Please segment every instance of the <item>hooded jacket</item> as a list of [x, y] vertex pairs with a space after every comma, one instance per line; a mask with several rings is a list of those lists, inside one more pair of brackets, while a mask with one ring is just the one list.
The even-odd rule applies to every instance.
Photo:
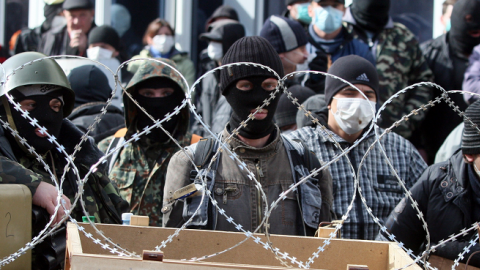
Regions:
[[[468, 229], [476, 220], [472, 214], [473, 210], [471, 181], [479, 181], [471, 178], [468, 171], [468, 165], [463, 161], [462, 150], [458, 151], [447, 161], [432, 165], [424, 172], [418, 181], [411, 189], [412, 197], [418, 204], [418, 208], [423, 214], [428, 227], [432, 244], [436, 244], [440, 241], [448, 238], [452, 235], [460, 233], [462, 229]], [[387, 229], [396, 236], [396, 240], [404, 243], [405, 247], [419, 253], [424, 250], [422, 244], [426, 241], [426, 233], [421, 222], [418, 217], [418, 212], [411, 207], [411, 202], [405, 198], [399, 203], [386, 222]], [[470, 245], [470, 240], [474, 239], [477, 230], [460, 237], [455, 241], [447, 243], [444, 247], [438, 248], [435, 254], [452, 260], [456, 259], [466, 246]], [[479, 244], [471, 247], [469, 253], [465, 255], [462, 261], [466, 261], [472, 252], [480, 250]], [[478, 256], [473, 256], [470, 264], [479, 268], [480, 262]]]
[[[153, 142], [143, 135], [138, 141], [134, 141], [120, 149], [116, 159], [110, 162], [114, 162], [109, 176], [117, 185], [123, 198], [129, 202], [131, 206], [130, 211], [136, 215], [150, 216], [150, 226], [162, 226], [162, 216], [161, 209], [163, 197], [163, 190], [167, 166], [173, 154], [181, 149], [171, 140], [163, 143]], [[141, 66], [132, 79], [126, 89], [127, 92], [133, 94], [136, 85], [145, 80], [157, 77], [170, 79], [177, 83], [182, 91], [187, 92], [188, 88], [176, 71], [156, 62], [152, 61]], [[175, 131], [172, 135], [182, 147], [190, 144], [191, 134], [187, 132], [189, 125], [189, 113], [187, 105], [181, 110]], [[125, 125], [127, 129], [124, 139], [128, 141], [137, 131], [135, 126], [138, 110], [134, 103], [124, 93]], [[114, 148], [118, 145], [111, 145], [114, 135], [99, 142], [99, 148], [104, 152]], [[166, 58], [161, 60], [175, 67], [174, 63]]]

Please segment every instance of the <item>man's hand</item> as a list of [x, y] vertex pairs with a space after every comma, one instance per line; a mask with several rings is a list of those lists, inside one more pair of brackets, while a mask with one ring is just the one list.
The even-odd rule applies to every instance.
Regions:
[[83, 33], [81, 29], [77, 30], [72, 30], [70, 34], [70, 48], [71, 46], [73, 48], [78, 47], [80, 54], [83, 55], [86, 50], [87, 46], [88, 39], [85, 33]]
[[[58, 192], [56, 188], [52, 185], [45, 182], [41, 182], [38, 186], [34, 195], [32, 199], [32, 204], [45, 208], [50, 215], [54, 214], [57, 203], [57, 198]], [[53, 224], [56, 224], [61, 221], [62, 217], [66, 214], [62, 206], [59, 207], [59, 208]], [[71, 204], [69, 198], [63, 195], [61, 201], [65, 201], [64, 205], [66, 209], [71, 209]]]

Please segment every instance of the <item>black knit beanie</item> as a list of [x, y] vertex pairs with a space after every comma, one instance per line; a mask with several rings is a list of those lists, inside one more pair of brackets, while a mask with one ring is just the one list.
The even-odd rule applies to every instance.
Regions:
[[[280, 77], [284, 77], [284, 72], [282, 63], [277, 53], [270, 43], [264, 38], [257, 36], [247, 36], [236, 41], [225, 54], [222, 60], [223, 65], [240, 62], [251, 62], [261, 64], [269, 67], [275, 71]], [[225, 89], [232, 83], [243, 78], [253, 76], [273, 76], [273, 73], [264, 68], [244, 65], [238, 66], [231, 66], [220, 71], [220, 89], [223, 95]]]
[[[296, 117], [298, 109], [297, 105], [294, 104], [291, 99], [290, 100], [285, 92], [280, 97], [280, 98], [274, 118], [275, 121], [280, 128], [284, 126], [291, 125], [296, 123]], [[315, 95], [314, 91], [307, 87], [304, 87], [300, 85], [295, 85], [287, 89], [292, 93], [292, 97], [297, 99], [297, 103], [301, 104], [311, 96]]]
[[[328, 71], [328, 73], [344, 79], [352, 84], [359, 84], [366, 85], [372, 88], [375, 92], [377, 99], [379, 98], [378, 87], [379, 89], [379, 81], [376, 68], [367, 60], [357, 55], [349, 55], [337, 59], [332, 65]], [[325, 83], [325, 100], [327, 105], [329, 105], [334, 95], [349, 85], [337, 79], [327, 76]]]
[[92, 29], [89, 34], [88, 37], [88, 45], [90, 45], [96, 43], [105, 43], [110, 45], [116, 49], [118, 52], [120, 49], [120, 38], [117, 33], [115, 29], [109, 26], [105, 25], [101, 26], [99, 26]]
[[279, 54], [282, 53], [291, 51], [299, 47], [306, 45], [308, 41], [308, 38], [306, 34], [302, 25], [298, 22], [289, 18], [272, 15], [265, 22], [260, 32], [260, 36], [266, 38], [272, 45]]
[[[478, 100], [472, 104], [467, 108], [465, 112], [464, 123], [464, 129], [462, 137], [462, 150], [463, 154], [480, 154], [480, 135], [477, 129], [478, 127], [480, 130], [480, 100]], [[467, 120], [467, 116], [471, 120], [476, 127], [472, 127], [471, 122]]]

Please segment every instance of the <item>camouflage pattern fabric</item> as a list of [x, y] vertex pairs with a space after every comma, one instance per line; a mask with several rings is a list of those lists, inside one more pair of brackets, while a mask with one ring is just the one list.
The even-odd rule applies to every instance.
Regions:
[[[127, 145], [120, 151], [112, 169], [109, 174], [109, 178], [116, 183], [123, 199], [130, 203], [130, 211], [136, 215], [150, 216], [150, 226], [162, 226], [162, 219], [163, 215], [161, 211], [163, 200], [163, 193], [166, 173], [168, 164], [174, 153], [180, 150], [174, 142], [170, 141], [163, 143], [153, 142], [144, 136], [141, 136], [139, 141], [135, 141]], [[146, 61], [137, 71], [128, 85], [126, 91], [133, 94], [136, 85], [140, 82], [147, 79], [158, 77], [165, 77], [171, 79], [179, 85], [184, 92], [188, 90], [187, 86], [176, 72], [163, 64], [152, 61]], [[176, 130], [172, 136], [184, 147], [190, 144], [191, 136], [187, 131], [189, 124], [189, 111], [186, 107], [181, 110], [179, 122]], [[128, 129], [124, 139], [128, 140], [133, 134], [137, 132], [135, 123], [138, 107], [124, 94], [124, 102], [126, 126]], [[98, 145], [101, 151], [106, 152], [111, 142], [114, 138], [112, 136], [101, 141]], [[174, 67], [173, 61], [166, 59], [160, 59]]]
[[[128, 211], [128, 205], [126, 201], [121, 198], [117, 189], [104, 172], [104, 168], [99, 167], [97, 171], [89, 176], [84, 187], [83, 198], [89, 215], [95, 216], [97, 223], [108, 223], [117, 224], [121, 223], [121, 214]], [[17, 162], [6, 157], [3, 151], [0, 154], [0, 184], [24, 184], [29, 188], [33, 196], [37, 188], [41, 181], [54, 185], [50, 175], [47, 173], [42, 164], [32, 157], [22, 156]], [[89, 140], [82, 145], [82, 149], [77, 155], [74, 162], [82, 178], [86, 175], [92, 165], [101, 157], [102, 153], [97, 149], [92, 140]], [[57, 178], [61, 177], [67, 161], [56, 150], [47, 152], [43, 157], [45, 161]], [[73, 170], [69, 170], [66, 174], [63, 186], [63, 192], [72, 202], [78, 190], [76, 177]], [[77, 134], [80, 139], [81, 133], [69, 120], [64, 120], [62, 127], [62, 134], [69, 134], [68, 139], [77, 142], [75, 138]], [[72, 217], [81, 221], [84, 214], [79, 202], [76, 207], [72, 211]], [[73, 152], [73, 145], [63, 144], [66, 148], [67, 153]], [[62, 143], [63, 138], [59, 138], [60, 143]]]
[[[412, 32], [403, 25], [395, 22], [393, 28], [385, 28], [377, 37], [376, 57], [377, 69], [379, 77], [380, 87], [380, 95], [377, 99], [377, 102], [382, 105], [389, 98], [401, 90], [410, 85], [421, 82], [433, 82], [433, 74], [423, 56], [417, 40]], [[407, 115], [413, 110], [419, 108], [422, 104], [426, 104], [432, 97], [432, 88], [423, 86], [409, 90], [406, 94], [402, 94], [387, 105], [381, 116], [380, 126], [384, 128], [390, 127], [394, 122], [399, 120], [403, 115]], [[421, 110], [417, 115], [413, 115], [408, 121], [403, 122], [393, 131], [410, 140], [414, 131], [418, 130], [421, 123], [425, 118], [425, 112]], [[353, 34], [355, 38], [362, 39], [352, 24], [348, 24], [347, 29]]]

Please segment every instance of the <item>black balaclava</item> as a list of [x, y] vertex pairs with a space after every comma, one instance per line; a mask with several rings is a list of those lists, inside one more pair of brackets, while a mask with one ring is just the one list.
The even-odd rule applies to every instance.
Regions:
[[[236, 82], [229, 85], [229, 87], [224, 90], [224, 94], [228, 103], [231, 105], [233, 112], [230, 121], [230, 127], [231, 131], [239, 126], [241, 122], [246, 120], [253, 110], [262, 105], [266, 99], [268, 99], [273, 91], [268, 91], [262, 88], [262, 82], [273, 76], [252, 76], [241, 79], [243, 80], [247, 80], [253, 83], [253, 89], [247, 91], [239, 90], [236, 86]], [[268, 116], [261, 120], [250, 120], [247, 124], [247, 126], [240, 129], [239, 134], [245, 138], [254, 139], [262, 138], [270, 134], [274, 131], [275, 127], [273, 120], [278, 103], [280, 93], [277, 93], [275, 98], [266, 106], [262, 108], [268, 110]]]
[[60, 3], [58, 4], [49, 5], [47, 3], [44, 7], [44, 14], [45, 20], [42, 24], [42, 33], [43, 33], [51, 29], [52, 23], [54, 18], [63, 10], [62, 5], [62, 3]]
[[476, 38], [469, 35], [467, 31], [476, 30], [480, 30], [480, 0], [459, 0], [454, 6], [451, 16], [451, 29], [449, 32], [449, 43], [454, 52], [462, 54], [466, 56], [470, 55], [474, 47], [480, 43], [480, 37]]
[[[268, 99], [273, 91], [266, 91], [261, 86], [262, 82], [268, 78], [276, 78], [272, 72], [258, 67], [243, 65], [223, 68], [220, 73], [220, 88], [233, 110], [230, 120], [230, 129], [233, 130], [240, 126], [240, 123], [247, 120], [251, 110], [263, 105], [265, 99]], [[256, 36], [248, 36], [240, 39], [232, 45], [230, 49], [226, 52], [222, 60], [223, 65], [239, 62], [251, 62], [261, 64], [269, 67], [277, 73], [280, 77], [284, 76], [283, 66], [278, 54], [270, 43], [264, 38]], [[248, 121], [247, 126], [240, 129], [239, 134], [245, 138], [254, 139], [258, 139], [266, 136], [272, 133], [275, 128], [273, 119], [278, 102], [280, 93], [277, 93], [274, 99], [264, 108], [268, 110], [268, 114], [266, 118], [262, 120], [252, 120]], [[246, 91], [242, 91], [236, 88], [236, 83], [240, 80], [248, 80], [253, 83], [253, 89]]]
[[360, 27], [369, 31], [378, 32], [382, 30], [388, 22], [389, 20], [390, 0], [353, 0], [351, 7], [351, 12], [356, 22]]
[[[27, 89], [32, 89], [33, 86], [20, 87], [10, 92], [17, 103], [27, 99], [30, 99], [36, 101], [35, 108], [29, 112], [29, 116], [34, 119], [36, 119], [41, 127], [45, 127], [49, 134], [58, 138], [61, 129], [63, 117], [63, 108], [64, 104], [62, 95], [62, 91], [59, 87], [47, 85], [42, 85], [37, 89], [41, 90], [37, 93], [26, 90]], [[15, 126], [21, 137], [25, 138], [28, 144], [35, 148], [36, 152], [42, 155], [56, 146], [48, 140], [48, 137], [39, 137], [36, 133], [37, 127], [30, 124], [31, 121], [23, 117], [21, 111], [15, 110], [13, 105], [9, 103], [10, 110]], [[56, 113], [50, 106], [50, 101], [55, 98], [59, 99], [62, 105]], [[41, 91], [45, 89], [48, 89], [44, 95]], [[10, 138], [12, 135], [7, 132]]]
[[[179, 85], [172, 80], [167, 78], [152, 78], [142, 82], [135, 86], [136, 91], [133, 96], [136, 101], [156, 120], [162, 120], [168, 114], [174, 111], [175, 107], [180, 106], [185, 96]], [[138, 90], [143, 88], [151, 88], [155, 89], [162, 88], [171, 88], [175, 90], [171, 95], [164, 97], [152, 98], [143, 96], [138, 94]], [[138, 131], [143, 131], [143, 128], [154, 125], [154, 123], [144, 112], [137, 108], [138, 114], [136, 118], [137, 122], [136, 126]], [[168, 135], [160, 128], [154, 128], [146, 137], [156, 142], [164, 142], [169, 139]], [[172, 136], [180, 118], [179, 114], [170, 117], [172, 119], [162, 124], [163, 128], [169, 132]]]

